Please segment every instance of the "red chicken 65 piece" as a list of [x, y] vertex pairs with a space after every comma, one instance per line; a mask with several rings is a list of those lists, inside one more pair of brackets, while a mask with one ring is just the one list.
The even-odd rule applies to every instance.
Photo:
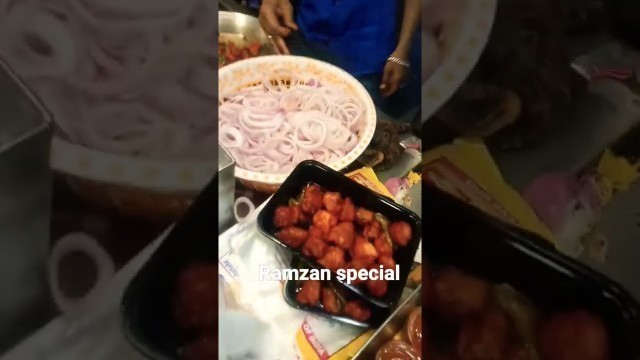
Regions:
[[353, 181], [345, 176], [315, 161], [305, 161], [298, 165], [258, 216], [258, 225], [261, 232], [275, 242], [288, 249], [313, 268], [330, 270], [336, 280], [378, 306], [391, 307], [399, 300], [421, 239], [420, 218], [409, 210]]
[[364, 284], [370, 295], [378, 298], [386, 295], [388, 279], [399, 280], [393, 273], [398, 268], [393, 257], [394, 247], [405, 247], [411, 239], [411, 227], [406, 221], [390, 222], [384, 215], [373, 212], [363, 207], [356, 207], [350, 198], [337, 192], [325, 191], [317, 184], [312, 183], [303, 188], [299, 196], [290, 199], [288, 204], [276, 207], [273, 223], [277, 230], [275, 237], [291, 248], [296, 249], [300, 248], [303, 255], [316, 260], [322, 267], [336, 273], [338, 281], [348, 284]]
[[256, 41], [252, 42], [242, 41], [233, 41], [224, 37], [220, 36], [218, 48], [218, 66], [221, 67], [242, 60], [258, 56], [262, 48], [262, 44]]

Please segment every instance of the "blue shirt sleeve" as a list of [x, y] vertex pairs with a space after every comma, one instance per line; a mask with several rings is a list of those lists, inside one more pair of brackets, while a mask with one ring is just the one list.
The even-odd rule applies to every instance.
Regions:
[[247, 6], [252, 9], [259, 9], [261, 4], [261, 1], [259, 0], [247, 0]]

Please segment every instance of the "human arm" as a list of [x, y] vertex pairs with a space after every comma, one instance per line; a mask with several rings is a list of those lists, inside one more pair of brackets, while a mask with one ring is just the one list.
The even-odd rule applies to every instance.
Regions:
[[[409, 55], [411, 50], [413, 37], [417, 30], [420, 22], [422, 5], [420, 0], [405, 0], [404, 8], [401, 27], [398, 43], [390, 58], [394, 58], [408, 64]], [[384, 70], [382, 81], [380, 86], [381, 92], [383, 96], [389, 96], [396, 91], [404, 80], [408, 73], [410, 67], [391, 61], [387, 61]]]
[[299, 30], [293, 18], [293, 6], [289, 0], [263, 0], [260, 8], [259, 17], [260, 24], [267, 34], [271, 36], [271, 38], [279, 53], [284, 54], [289, 54], [289, 51], [283, 38], [290, 35], [292, 31]]
[[398, 57], [402, 60], [407, 61], [411, 49], [412, 41], [420, 23], [422, 5], [420, 0], [405, 0], [405, 3], [401, 27], [398, 44], [392, 56]]

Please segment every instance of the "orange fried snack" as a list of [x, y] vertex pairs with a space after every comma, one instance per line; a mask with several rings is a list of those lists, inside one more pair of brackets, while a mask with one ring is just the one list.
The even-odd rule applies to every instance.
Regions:
[[332, 271], [335, 271], [343, 267], [344, 263], [345, 265], [344, 251], [338, 247], [334, 246], [330, 246], [327, 250], [324, 256], [320, 259], [318, 261], [319, 264]]
[[341, 222], [335, 226], [331, 229], [327, 238], [327, 241], [333, 243], [339, 247], [346, 250], [350, 248], [353, 244], [355, 239], [355, 228], [352, 222]]
[[339, 314], [341, 310], [337, 300], [337, 297], [335, 293], [332, 289], [326, 287], [322, 289], [322, 303], [324, 310], [332, 314]]
[[305, 281], [296, 296], [296, 301], [301, 304], [310, 305], [314, 305], [318, 303], [320, 299], [320, 293], [321, 285], [320, 281], [314, 280]]
[[389, 230], [389, 234], [394, 243], [400, 246], [406, 246], [410, 241], [412, 237], [412, 230], [409, 224], [403, 221], [397, 221], [399, 222], [394, 222], [390, 225]]
[[370, 318], [371, 314], [370, 310], [363, 302], [359, 300], [351, 301], [346, 302], [344, 310], [347, 315], [356, 320], [362, 322], [366, 321]]
[[284, 243], [289, 246], [293, 248], [298, 248], [307, 240], [308, 236], [308, 232], [302, 228], [294, 227], [288, 227], [281, 230], [276, 233], [276, 237]]

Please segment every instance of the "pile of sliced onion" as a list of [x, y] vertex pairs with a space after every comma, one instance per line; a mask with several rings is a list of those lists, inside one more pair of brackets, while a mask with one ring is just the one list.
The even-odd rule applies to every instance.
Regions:
[[[288, 74], [286, 83], [265, 78], [261, 84], [225, 95], [219, 107], [219, 142], [233, 155], [239, 167], [251, 171], [273, 174], [287, 174], [302, 160], [312, 159], [329, 164], [346, 155], [356, 146], [363, 126], [364, 106], [359, 99], [334, 86], [321, 84], [317, 79], [297, 80], [303, 77]], [[285, 71], [279, 71], [280, 77]]]
[[73, 142], [105, 152], [159, 159], [177, 158], [211, 160], [217, 141], [215, 122], [210, 117], [216, 106], [215, 61], [215, 2], [208, 0], [131, 0], [6, 0], [0, 2], [0, 53], [38, 95], [53, 114], [59, 134]]

